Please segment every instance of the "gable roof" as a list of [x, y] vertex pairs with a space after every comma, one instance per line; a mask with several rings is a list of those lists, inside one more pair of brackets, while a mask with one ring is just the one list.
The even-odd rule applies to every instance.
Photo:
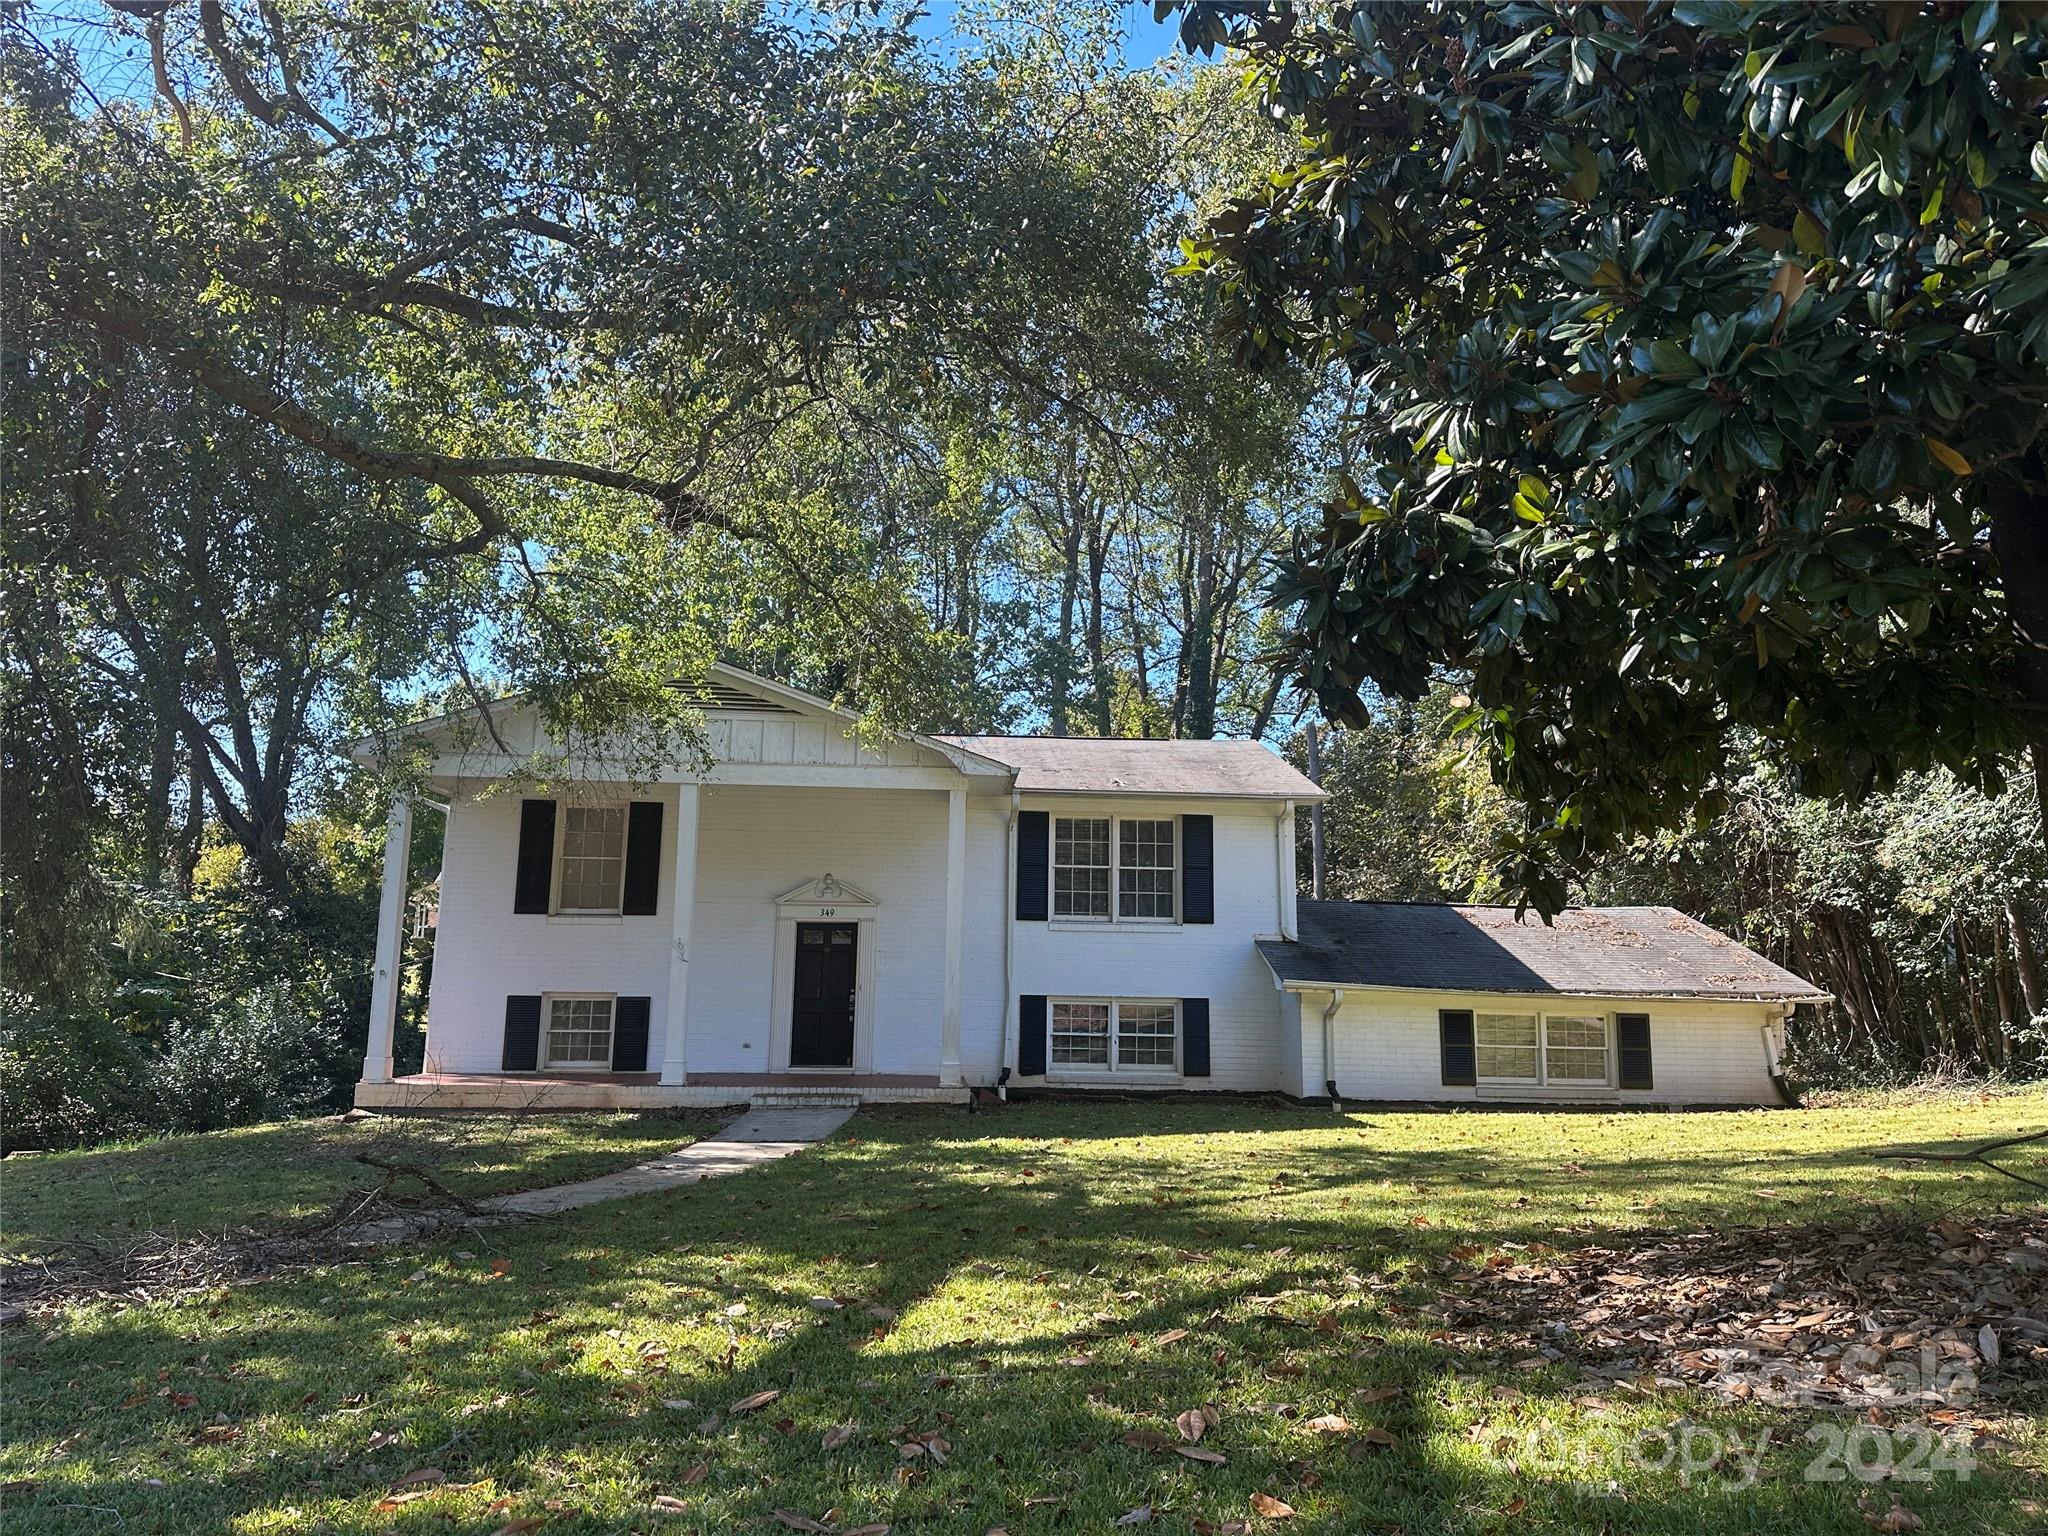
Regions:
[[1325, 799], [1323, 790], [1270, 749], [1255, 741], [951, 735], [936, 739], [1004, 764], [1016, 772], [1016, 787], [1019, 792], [1107, 795], [1179, 795], [1309, 801]]
[[[730, 714], [813, 715], [832, 717], [852, 725], [860, 719], [858, 713], [820, 697], [724, 662], [709, 663], [701, 680], [672, 684], [689, 703], [712, 717]], [[477, 718], [475, 707], [445, 712], [407, 725], [388, 736], [374, 733], [357, 739], [346, 750], [358, 762], [375, 762], [395, 739], [429, 738], [465, 719]], [[932, 752], [964, 774], [987, 777], [1008, 773], [1007, 765], [959, 745], [947, 738], [896, 730], [892, 736]], [[525, 703], [524, 695], [516, 693], [491, 701], [492, 709], [516, 710]]]
[[1533, 912], [1518, 922], [1514, 908], [1389, 902], [1302, 901], [1298, 908], [1299, 941], [1259, 940], [1258, 948], [1282, 986], [1324, 986], [1555, 995], [1696, 998], [1783, 1002], [1826, 1001], [1829, 994], [1671, 907], [1567, 908], [1548, 927]]

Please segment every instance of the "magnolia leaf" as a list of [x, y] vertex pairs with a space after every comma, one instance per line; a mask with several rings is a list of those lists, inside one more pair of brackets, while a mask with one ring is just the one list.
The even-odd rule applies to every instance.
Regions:
[[769, 1389], [745, 1397], [730, 1405], [728, 1413], [732, 1415], [739, 1415], [754, 1411], [778, 1400], [782, 1394], [780, 1390]]
[[1958, 477], [1966, 477], [1973, 473], [1973, 468], [1967, 458], [1946, 443], [1934, 437], [1926, 436], [1922, 440], [1930, 456]]
[[1296, 1513], [1293, 1507], [1282, 1500], [1262, 1492], [1254, 1491], [1250, 1497], [1250, 1503], [1255, 1512], [1270, 1519], [1292, 1518]]

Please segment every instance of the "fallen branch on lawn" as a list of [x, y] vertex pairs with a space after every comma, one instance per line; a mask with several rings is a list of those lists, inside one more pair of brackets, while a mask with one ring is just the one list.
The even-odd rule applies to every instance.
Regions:
[[1946, 1153], [1908, 1149], [1884, 1149], [1871, 1154], [1877, 1159], [1915, 1161], [1928, 1161], [1952, 1164], [1973, 1163], [1995, 1173], [2037, 1189], [2048, 1191], [2048, 1183], [2023, 1175], [1990, 1160], [1989, 1154], [2011, 1147], [2048, 1140], [2048, 1128], [2034, 1132], [1995, 1140], [1965, 1151]]
[[478, 1214], [481, 1209], [474, 1201], [450, 1189], [417, 1164], [386, 1161], [364, 1152], [356, 1152], [353, 1160], [385, 1172], [384, 1183], [375, 1194], [384, 1194], [399, 1177], [412, 1177], [435, 1195], [469, 1213]]

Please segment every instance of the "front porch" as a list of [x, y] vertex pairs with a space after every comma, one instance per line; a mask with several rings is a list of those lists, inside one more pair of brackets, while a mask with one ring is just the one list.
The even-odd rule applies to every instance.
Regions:
[[938, 1076], [877, 1073], [693, 1073], [683, 1084], [663, 1084], [657, 1072], [476, 1073], [429, 1071], [381, 1082], [359, 1082], [355, 1095], [355, 1107], [369, 1109], [529, 1112], [585, 1110], [633, 1111], [675, 1107], [708, 1108], [755, 1102], [798, 1104], [809, 1102], [962, 1102], [966, 1090], [943, 1085]]

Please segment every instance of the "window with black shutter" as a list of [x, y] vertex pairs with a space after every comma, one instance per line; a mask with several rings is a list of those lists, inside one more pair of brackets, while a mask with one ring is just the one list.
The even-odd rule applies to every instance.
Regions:
[[1646, 1014], [1617, 1014], [1614, 1021], [1617, 1046], [1619, 1086], [1624, 1089], [1646, 1090], [1653, 1087], [1653, 1073], [1650, 1028], [1650, 1017]]
[[1474, 1013], [1470, 1010], [1439, 1010], [1441, 1080], [1444, 1086], [1475, 1086], [1477, 1081], [1474, 1029]]

